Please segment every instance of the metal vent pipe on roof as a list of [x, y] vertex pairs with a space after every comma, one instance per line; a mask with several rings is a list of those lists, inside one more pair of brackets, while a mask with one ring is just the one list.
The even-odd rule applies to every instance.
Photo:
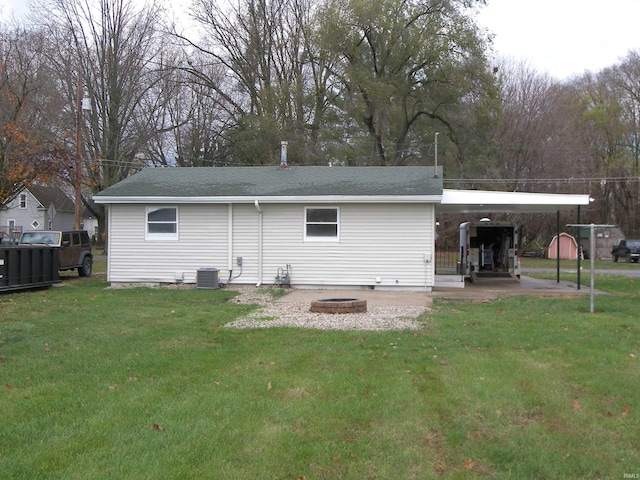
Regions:
[[281, 153], [280, 168], [284, 169], [288, 167], [287, 160], [287, 150], [288, 142], [286, 141], [281, 141]]

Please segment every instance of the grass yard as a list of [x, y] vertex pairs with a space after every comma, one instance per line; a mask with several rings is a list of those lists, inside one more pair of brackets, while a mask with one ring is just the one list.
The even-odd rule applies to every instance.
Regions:
[[[627, 263], [623, 261], [614, 262], [610, 259], [595, 259], [593, 267], [597, 270], [640, 270], [640, 264], [636, 263]], [[525, 271], [528, 269], [557, 269], [557, 261], [554, 259], [527, 257], [520, 257], [521, 268]], [[560, 260], [560, 266], [561, 270], [575, 270], [577, 266], [577, 260]], [[590, 259], [585, 259], [581, 261], [581, 268], [585, 271], [590, 270]]]
[[597, 298], [595, 314], [589, 314], [589, 298], [511, 297], [491, 302], [436, 301], [420, 332], [335, 332], [294, 329], [230, 330], [223, 326], [253, 308], [228, 302], [235, 294], [229, 291], [152, 289], [110, 290], [103, 280], [66, 277], [63, 286], [43, 290], [0, 295], [0, 440], [0, 476], [4, 479], [411, 479], [638, 478], [640, 472], [640, 328], [637, 310], [640, 279], [599, 276], [597, 287], [612, 292]]

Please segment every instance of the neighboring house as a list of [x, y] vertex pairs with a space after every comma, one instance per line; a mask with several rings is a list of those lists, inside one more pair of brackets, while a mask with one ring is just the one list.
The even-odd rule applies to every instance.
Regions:
[[75, 209], [74, 202], [58, 187], [34, 185], [21, 189], [0, 207], [0, 225], [17, 230], [56, 230], [73, 229], [75, 218]]
[[[594, 258], [601, 259], [612, 259], [612, 254], [611, 253], [614, 246], [619, 244], [620, 240], [626, 239], [625, 236], [619, 227], [594, 227], [596, 253]], [[589, 254], [590, 244], [590, 228], [586, 227], [580, 229], [580, 244], [581, 244], [586, 257], [590, 258]]]
[[97, 242], [99, 233], [98, 226], [98, 219], [91, 210], [95, 211], [97, 208], [92, 198], [85, 199], [91, 207], [87, 206], [86, 205], [82, 213], [82, 229], [87, 231], [93, 243]]
[[95, 203], [107, 204], [107, 280], [113, 283], [196, 283], [198, 269], [219, 269], [221, 282], [239, 284], [275, 284], [277, 277], [288, 271], [291, 283], [297, 287], [331, 287], [431, 289], [435, 281], [434, 262], [435, 210], [442, 197], [442, 170], [431, 167], [268, 167], [178, 168], [148, 168], [94, 196]]
[[547, 248], [547, 258], [554, 259], [558, 259], [558, 240], [559, 238], [560, 259], [567, 260], [577, 260], [578, 256], [578, 243], [574, 237], [566, 233], [562, 232], [559, 236], [557, 235], [552, 238]]

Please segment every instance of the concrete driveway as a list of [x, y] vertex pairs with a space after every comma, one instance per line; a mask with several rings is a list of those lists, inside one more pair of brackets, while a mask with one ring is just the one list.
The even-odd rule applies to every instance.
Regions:
[[465, 288], [441, 288], [435, 289], [431, 292], [409, 291], [387, 291], [364, 289], [292, 289], [284, 295], [273, 301], [277, 303], [309, 303], [314, 300], [343, 298], [366, 300], [368, 305], [425, 306], [431, 306], [433, 298], [480, 300], [489, 300], [508, 295], [521, 295], [525, 294], [545, 296], [554, 295], [589, 295], [589, 288], [583, 287], [578, 291], [575, 283], [551, 280], [544, 280], [523, 276], [519, 281], [509, 278], [483, 278], [474, 283], [466, 283]]

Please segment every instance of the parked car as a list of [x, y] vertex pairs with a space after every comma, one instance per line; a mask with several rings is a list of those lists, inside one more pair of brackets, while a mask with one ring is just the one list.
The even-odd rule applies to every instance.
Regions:
[[619, 258], [623, 258], [628, 263], [632, 262], [632, 261], [637, 263], [640, 259], [640, 240], [620, 240], [619, 244], [613, 247], [612, 251], [613, 261], [617, 262]]
[[23, 233], [20, 240], [19, 245], [47, 245], [61, 248], [59, 256], [60, 263], [59, 270], [72, 270], [77, 268], [80, 276], [87, 277], [91, 276], [92, 271], [93, 257], [88, 232], [80, 230], [72, 230], [70, 231], [31, 231]]

